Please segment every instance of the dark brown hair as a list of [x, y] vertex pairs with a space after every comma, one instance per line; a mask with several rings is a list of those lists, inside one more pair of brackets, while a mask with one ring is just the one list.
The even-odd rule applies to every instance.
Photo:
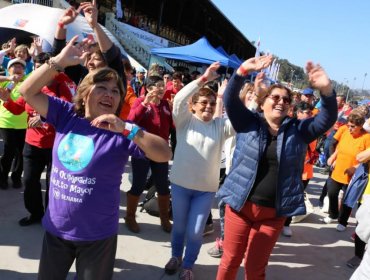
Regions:
[[349, 114], [348, 118], [348, 122], [350, 122], [356, 125], [357, 126], [361, 126], [363, 125], [365, 121], [365, 117], [363, 113], [360, 112], [355, 109]]
[[293, 94], [291, 90], [285, 86], [280, 84], [274, 84], [272, 85], [268, 88], [266, 97], [269, 97], [267, 96], [271, 95], [272, 91], [277, 88], [277, 89], [281, 89], [286, 91], [290, 99], [291, 102], [292, 100]]

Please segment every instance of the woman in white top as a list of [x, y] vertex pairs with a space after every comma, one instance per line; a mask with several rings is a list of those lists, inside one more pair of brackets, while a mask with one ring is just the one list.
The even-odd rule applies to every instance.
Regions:
[[[173, 107], [173, 117], [177, 132], [177, 143], [176, 152], [170, 176], [173, 212], [173, 225], [171, 242], [172, 250], [172, 256], [166, 265], [165, 270], [167, 274], [174, 274], [181, 265], [183, 269], [180, 275], [180, 279], [193, 279], [192, 268], [197, 258], [202, 242], [202, 236], [204, 228], [215, 194], [218, 189], [220, 162], [221, 154], [225, 139], [235, 134], [234, 130], [229, 121], [221, 118], [213, 119], [216, 103], [216, 93], [210, 89], [202, 87], [205, 83], [218, 78], [216, 71], [220, 65], [217, 61], [211, 65], [201, 77], [186, 86], [176, 94]], [[186, 245], [186, 251], [183, 259], [184, 245]], [[188, 102], [191, 97], [190, 111]]]

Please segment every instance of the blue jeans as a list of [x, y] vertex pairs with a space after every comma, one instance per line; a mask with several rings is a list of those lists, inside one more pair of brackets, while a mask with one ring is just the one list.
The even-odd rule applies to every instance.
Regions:
[[173, 217], [173, 223], [171, 240], [172, 252], [172, 256], [177, 257], [183, 257], [184, 244], [186, 247], [185, 255], [183, 259], [183, 268], [191, 269], [195, 262], [199, 253], [202, 243], [205, 224], [212, 206], [212, 202], [216, 192], [205, 192], [189, 189], [173, 184], [171, 186], [172, 205]]

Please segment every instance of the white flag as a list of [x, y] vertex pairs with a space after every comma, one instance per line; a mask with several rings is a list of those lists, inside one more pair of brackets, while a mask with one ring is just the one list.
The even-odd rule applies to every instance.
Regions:
[[257, 42], [256, 45], [256, 50], [255, 57], [259, 57], [260, 55], [260, 37], [259, 37]]
[[123, 13], [121, 5], [121, 0], [116, 0], [116, 15], [117, 19], [122, 19], [123, 17]]

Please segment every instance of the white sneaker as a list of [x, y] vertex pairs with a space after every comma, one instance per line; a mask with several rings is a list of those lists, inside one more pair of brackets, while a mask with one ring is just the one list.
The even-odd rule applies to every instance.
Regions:
[[344, 232], [346, 230], [346, 226], [342, 225], [343, 224], [338, 224], [336, 228], [336, 230], [340, 232]]
[[287, 237], [291, 237], [292, 235], [292, 231], [290, 227], [288, 226], [284, 226], [283, 229], [282, 234]]
[[322, 212], [327, 213], [328, 213], [329, 207], [329, 199], [327, 195], [324, 199], [323, 206], [321, 209]]
[[326, 217], [322, 219], [322, 222], [326, 223], [324, 224], [329, 224], [333, 222], [335, 220], [329, 217]]

